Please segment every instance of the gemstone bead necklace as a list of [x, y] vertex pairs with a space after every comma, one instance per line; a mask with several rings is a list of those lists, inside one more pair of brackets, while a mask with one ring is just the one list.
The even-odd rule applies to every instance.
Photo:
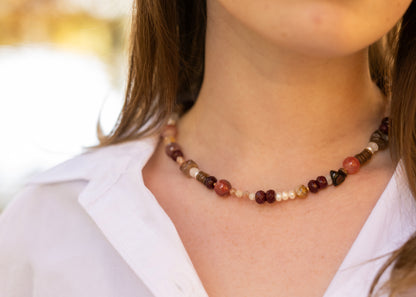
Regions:
[[198, 166], [196, 162], [190, 159], [186, 160], [180, 146], [176, 141], [177, 129], [176, 125], [178, 114], [173, 114], [170, 118], [167, 124], [163, 129], [160, 136], [165, 146], [165, 153], [179, 165], [181, 170], [185, 176], [195, 179], [210, 189], [215, 191], [218, 196], [225, 197], [232, 195], [241, 198], [247, 198], [260, 204], [267, 202], [271, 203], [289, 200], [297, 198], [306, 198], [310, 192], [314, 194], [329, 186], [339, 186], [345, 180], [348, 175], [357, 173], [362, 165], [369, 161], [376, 152], [387, 148], [388, 144], [388, 132], [391, 122], [388, 117], [383, 118], [378, 129], [373, 132], [367, 145], [362, 151], [354, 156], [349, 156], [344, 160], [340, 169], [336, 170], [330, 170], [329, 174], [320, 176], [315, 179], [310, 180], [306, 185], [301, 185], [292, 190], [282, 191], [276, 191], [272, 189], [266, 191], [260, 190], [256, 192], [243, 191], [233, 187], [229, 181], [225, 179], [219, 179], [201, 170]]

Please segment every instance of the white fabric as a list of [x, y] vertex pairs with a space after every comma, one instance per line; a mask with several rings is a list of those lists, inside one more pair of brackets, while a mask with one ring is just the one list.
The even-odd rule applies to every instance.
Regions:
[[[0, 217], [0, 297], [21, 297], [25, 296], [50, 297], [98, 296], [103, 297], [174, 297], [178, 296], [207, 297], [206, 293], [172, 221], [143, 182], [142, 169], [154, 151], [157, 141], [157, 135], [141, 140], [107, 147], [84, 153], [36, 176], [19, 193]], [[416, 208], [414, 200], [406, 185], [400, 162], [395, 172], [329, 286], [324, 297], [352, 296], [356, 297], [367, 296], [368, 289], [378, 269], [387, 257], [361, 265], [364, 261], [390, 252], [404, 243], [416, 228]]]

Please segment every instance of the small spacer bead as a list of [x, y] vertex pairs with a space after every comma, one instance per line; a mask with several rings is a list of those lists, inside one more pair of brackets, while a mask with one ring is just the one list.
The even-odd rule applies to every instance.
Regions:
[[369, 147], [369, 146], [365, 148], [367, 150], [371, 152], [371, 154], [374, 154], [375, 152], [372, 147]]
[[367, 145], [367, 148], [372, 148], [370, 149], [374, 152], [377, 152], [378, 151], [378, 147], [377, 143], [373, 142], [369, 142]]
[[243, 194], [244, 193], [240, 190], [236, 190], [235, 195], [236, 197], [241, 198], [242, 198]]
[[249, 196], [248, 196], [250, 200], [255, 200], [255, 193], [251, 193], [253, 192], [249, 193]]
[[284, 191], [282, 193], [282, 200], [286, 201], [287, 200], [289, 199], [289, 195], [288, 192]]
[[281, 200], [282, 202], [282, 197], [283, 199], [282, 194], [281, 192], [277, 192], [276, 195], [276, 201], [280, 202]]
[[288, 193], [289, 198], [291, 199], [295, 199], [296, 198], [296, 194], [294, 190], [290, 190]]
[[175, 125], [179, 117], [179, 114], [175, 112], [173, 112], [169, 117], [167, 124], [170, 125]]
[[191, 169], [190, 167], [189, 174], [190, 176], [194, 178], [196, 178], [196, 177], [200, 170], [198, 170], [200, 169], [196, 167], [192, 167]]
[[176, 143], [176, 138], [172, 136], [166, 136], [168, 137], [163, 137], [163, 141], [164, 145], [167, 145], [172, 143]]
[[329, 174], [325, 176], [325, 178], [327, 181], [328, 186], [333, 184], [332, 181], [332, 179], [330, 175]]
[[248, 191], [244, 191], [243, 194], [242, 198], [247, 199], [251, 199], [249, 198], [250, 192]]
[[184, 156], [179, 156], [176, 158], [176, 162], [180, 165], [182, 165], [185, 161], [186, 160], [182, 157]]
[[237, 190], [235, 188], [231, 188], [229, 193], [231, 194], [229, 195], [235, 195]]

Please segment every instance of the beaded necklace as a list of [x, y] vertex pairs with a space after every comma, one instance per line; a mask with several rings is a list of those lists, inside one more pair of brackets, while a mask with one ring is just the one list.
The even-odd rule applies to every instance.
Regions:
[[362, 151], [354, 156], [349, 156], [344, 160], [340, 169], [336, 170], [330, 170], [329, 174], [325, 176], [319, 176], [315, 179], [310, 180], [305, 187], [303, 184], [294, 189], [286, 191], [276, 191], [272, 189], [266, 191], [260, 190], [255, 193], [234, 188], [228, 180], [224, 179], [217, 180], [217, 178], [199, 169], [198, 165], [191, 159], [185, 160], [184, 155], [180, 146], [176, 141], [177, 130], [176, 123], [178, 117], [177, 114], [173, 114], [164, 128], [160, 135], [165, 145], [165, 151], [168, 156], [180, 165], [180, 169], [186, 176], [197, 180], [208, 188], [215, 191], [218, 196], [225, 197], [232, 195], [241, 198], [247, 198], [258, 203], [258, 204], [279, 202], [297, 198], [306, 198], [309, 193], [316, 193], [330, 185], [337, 186], [344, 182], [348, 175], [357, 173], [362, 165], [369, 161], [376, 152], [387, 148], [388, 144], [388, 132], [391, 122], [388, 117], [383, 118], [378, 129], [371, 134], [370, 141]]

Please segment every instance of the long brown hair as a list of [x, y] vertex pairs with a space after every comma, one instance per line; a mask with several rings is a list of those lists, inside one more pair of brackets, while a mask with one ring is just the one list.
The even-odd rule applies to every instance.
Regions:
[[[172, 111], [186, 112], [196, 100], [203, 79], [206, 18], [206, 0], [173, 0], [169, 1], [151, 0], [135, 0], [133, 14], [129, 53], [129, 72], [124, 104], [116, 124], [108, 135], [104, 135], [98, 121], [97, 128], [99, 144], [91, 149], [139, 139], [152, 134], [159, 133]], [[372, 78], [383, 92], [391, 97], [391, 112], [392, 126], [389, 132], [391, 157], [394, 162], [403, 161], [410, 189], [416, 198], [416, 22], [416, 3], [412, 2], [404, 15], [394, 27], [382, 38], [369, 47], [369, 64]], [[391, 276], [386, 285], [390, 292], [390, 296], [395, 296], [416, 284], [416, 237], [412, 236], [403, 246], [393, 253], [389, 259], [378, 273], [369, 292], [369, 296], [374, 294], [375, 286], [389, 265], [393, 265]]]

